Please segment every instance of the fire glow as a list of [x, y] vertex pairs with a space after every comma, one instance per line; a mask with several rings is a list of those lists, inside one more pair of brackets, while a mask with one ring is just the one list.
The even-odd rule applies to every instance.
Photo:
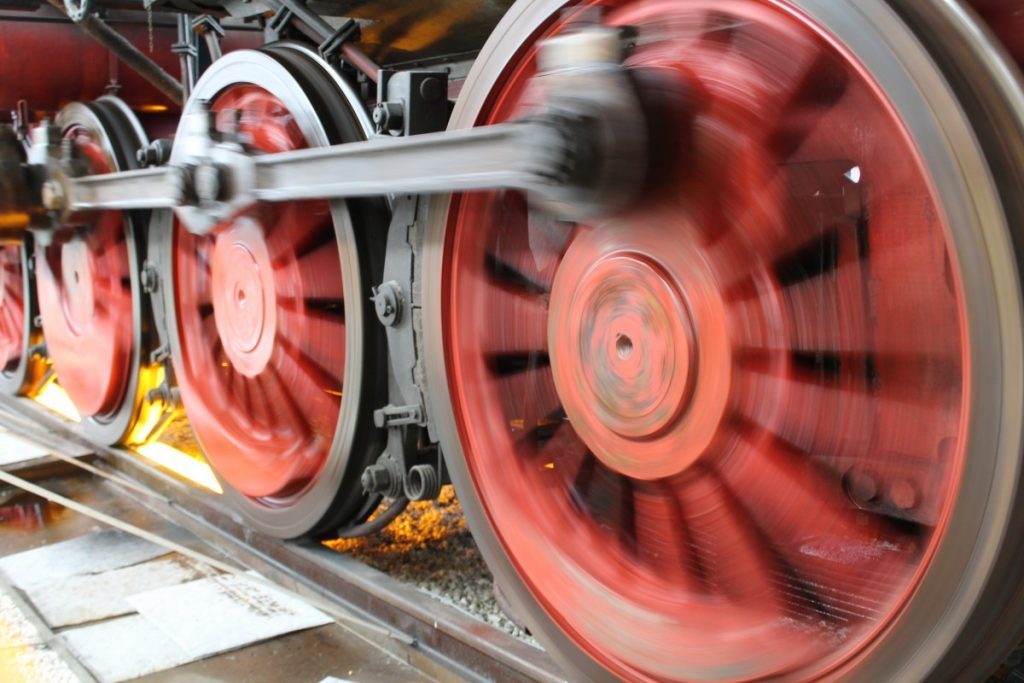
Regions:
[[205, 463], [179, 450], [168, 445], [157, 441], [137, 446], [135, 451], [152, 462], [179, 475], [188, 480], [206, 489], [218, 494], [222, 494], [223, 490], [209, 466]]

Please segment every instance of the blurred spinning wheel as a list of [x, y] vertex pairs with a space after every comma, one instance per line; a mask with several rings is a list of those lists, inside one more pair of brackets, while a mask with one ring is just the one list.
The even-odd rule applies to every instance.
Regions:
[[[510, 599], [574, 677], [688, 681], [923, 679], [933, 674], [978, 680], [1020, 639], [1022, 614], [1007, 607], [1022, 578], [1017, 561], [1021, 537], [1021, 296], [1013, 227], [1021, 218], [1022, 99], [1019, 87], [957, 7], [909, 2], [624, 0], [602, 3], [605, 24], [637, 28], [625, 62], [641, 93], [653, 145], [647, 192], [632, 209], [588, 225], [558, 223], [527, 210], [524, 198], [513, 193], [464, 194], [436, 204], [424, 273], [431, 398], [452, 476], [479, 544]], [[561, 2], [517, 4], [478, 59], [450, 125], [459, 128], [511, 119], [527, 106], [537, 40], [568, 28]]]
[[31, 274], [28, 256], [32, 250], [32, 239], [30, 235], [24, 244], [0, 246], [0, 392], [16, 395], [34, 390], [45, 373], [45, 365], [41, 358], [33, 353], [33, 347], [41, 343], [41, 332], [35, 322], [35, 281]]
[[[146, 395], [156, 382], [158, 369], [148, 355], [157, 345], [140, 279], [142, 256], [146, 250], [145, 227], [147, 213], [109, 211], [100, 213], [89, 225], [69, 226], [54, 234], [50, 243], [35, 245], [36, 283], [48, 356], [60, 383], [83, 418], [86, 431], [98, 442], [112, 444], [144, 436], [133, 430], [142, 423], [156, 423], [149, 411], [161, 408], [150, 404]], [[62, 109], [55, 121], [66, 139], [71, 140], [92, 174], [138, 168], [134, 153], [148, 142], [145, 133], [127, 105], [114, 97], [105, 97], [90, 103], [74, 103]]]
[[[318, 201], [257, 205], [220, 224], [210, 235], [196, 237], [179, 224], [156, 226], [170, 241], [164, 281], [174, 284], [165, 289], [176, 379], [194, 432], [232, 500], [254, 526], [273, 535], [287, 537], [323, 532], [366, 518], [378, 499], [364, 494], [359, 479], [363, 470], [381, 453], [369, 409], [380, 404], [385, 380], [383, 334], [367, 304], [369, 286], [379, 278], [389, 209], [382, 200]], [[355, 94], [316, 55], [294, 46], [277, 46], [258, 51], [238, 51], [218, 60], [197, 85], [185, 113], [200, 99], [209, 101], [219, 129], [255, 149], [272, 152], [364, 139], [371, 127]]]

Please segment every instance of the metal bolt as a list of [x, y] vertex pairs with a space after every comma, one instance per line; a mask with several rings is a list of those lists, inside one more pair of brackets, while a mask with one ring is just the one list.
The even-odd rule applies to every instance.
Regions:
[[169, 159], [172, 146], [172, 141], [167, 139], [157, 139], [144, 148], [137, 150], [136, 157], [141, 166], [148, 167], [157, 166], [165, 164]]
[[159, 279], [156, 268], [152, 263], [146, 261], [143, 265], [140, 276], [141, 286], [144, 292], [149, 293], [155, 293], [158, 289], [159, 283]]
[[433, 77], [428, 77], [421, 82], [419, 90], [421, 96], [425, 102], [434, 102], [441, 98], [442, 94], [441, 80]]
[[395, 102], [381, 102], [376, 105], [373, 112], [373, 120], [379, 133], [383, 131], [396, 132], [402, 129], [404, 124], [403, 109], [401, 103]]
[[374, 303], [377, 316], [382, 325], [389, 327], [394, 325], [399, 321], [402, 292], [401, 288], [396, 281], [388, 281], [373, 289], [371, 299]]
[[47, 210], [60, 211], [65, 208], [66, 200], [62, 184], [54, 180], [48, 180], [43, 183], [41, 191], [41, 197], [43, 205]]
[[361, 483], [364, 490], [368, 493], [382, 492], [388, 490], [391, 485], [391, 478], [387, 468], [378, 464], [368, 466], [361, 475]]
[[850, 470], [844, 477], [844, 486], [847, 494], [853, 502], [859, 505], [869, 504], [877, 500], [878, 492], [878, 487], [873, 477], [866, 473]]
[[919, 494], [915, 485], [910, 481], [906, 479], [898, 479], [890, 486], [889, 496], [893, 504], [898, 508], [905, 510], [911, 510], [917, 507], [920, 501]]

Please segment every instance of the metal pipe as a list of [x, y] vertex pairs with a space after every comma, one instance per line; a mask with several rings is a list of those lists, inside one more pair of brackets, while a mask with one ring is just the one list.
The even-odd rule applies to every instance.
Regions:
[[[131, 68], [143, 77], [179, 107], [184, 101], [183, 92], [181, 84], [152, 60], [140, 51], [119, 33], [94, 15], [88, 15], [75, 24], [102, 45], [115, 54]], [[61, 0], [47, 0], [66, 17], [67, 13]]]
[[171, 50], [179, 55], [179, 59], [181, 78], [182, 94], [185, 99], [189, 98], [197, 77], [197, 50], [195, 45], [193, 28], [189, 17], [180, 13], [177, 18], [177, 42], [172, 46]]
[[330, 37], [334, 32], [334, 27], [318, 14], [312, 10], [301, 0], [277, 0], [274, 4], [282, 5], [291, 11], [293, 15], [299, 19], [312, 29], [316, 31], [322, 41]]
[[388, 508], [372, 520], [349, 527], [338, 529], [336, 533], [338, 538], [349, 539], [369, 535], [381, 531], [393, 521], [408, 507], [410, 500], [403, 496], [392, 501]]
[[374, 83], [378, 82], [378, 73], [381, 67], [376, 63], [358, 47], [349, 43], [347, 43], [341, 46], [341, 51], [344, 58], [349, 64], [364, 74]]
[[[334, 34], [335, 28], [321, 16], [309, 8], [303, 0], [268, 0], [267, 4], [274, 7], [279, 11], [282, 7], [286, 8], [308, 28], [307, 34], [314, 33], [313, 39], [323, 42]], [[346, 43], [341, 46], [341, 52], [347, 62], [363, 73], [372, 81], [377, 83], [380, 66], [354, 44]]]

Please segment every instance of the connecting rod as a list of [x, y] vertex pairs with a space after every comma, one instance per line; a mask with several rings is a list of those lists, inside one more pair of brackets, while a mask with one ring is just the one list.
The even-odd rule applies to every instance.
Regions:
[[191, 101], [174, 143], [176, 151], [173, 164], [156, 168], [94, 176], [76, 174], [74, 155], [44, 126], [35, 131], [30, 159], [37, 169], [45, 169], [41, 203], [59, 225], [75, 224], [84, 213], [116, 209], [173, 208], [189, 230], [202, 235], [256, 202], [499, 189], [519, 190], [560, 218], [575, 219], [611, 212], [632, 198], [642, 183], [646, 158], [646, 135], [637, 94], [621, 63], [621, 46], [617, 32], [609, 29], [591, 29], [546, 43], [547, 67], [539, 78], [540, 104], [521, 119], [476, 128], [398, 137], [384, 135], [354, 143], [269, 154], [254, 153], [236, 133], [217, 131], [206, 101]]
[[197, 223], [204, 213], [214, 222], [255, 201], [286, 201], [315, 198], [339, 198], [394, 194], [421, 194], [502, 188], [542, 194], [567, 182], [574, 135], [566, 123], [536, 120], [402, 138], [383, 136], [362, 142], [264, 155], [250, 155], [234, 144], [215, 144], [196, 157], [199, 163], [48, 181], [43, 196], [51, 199], [48, 207], [73, 213], [112, 209], [181, 208]]

